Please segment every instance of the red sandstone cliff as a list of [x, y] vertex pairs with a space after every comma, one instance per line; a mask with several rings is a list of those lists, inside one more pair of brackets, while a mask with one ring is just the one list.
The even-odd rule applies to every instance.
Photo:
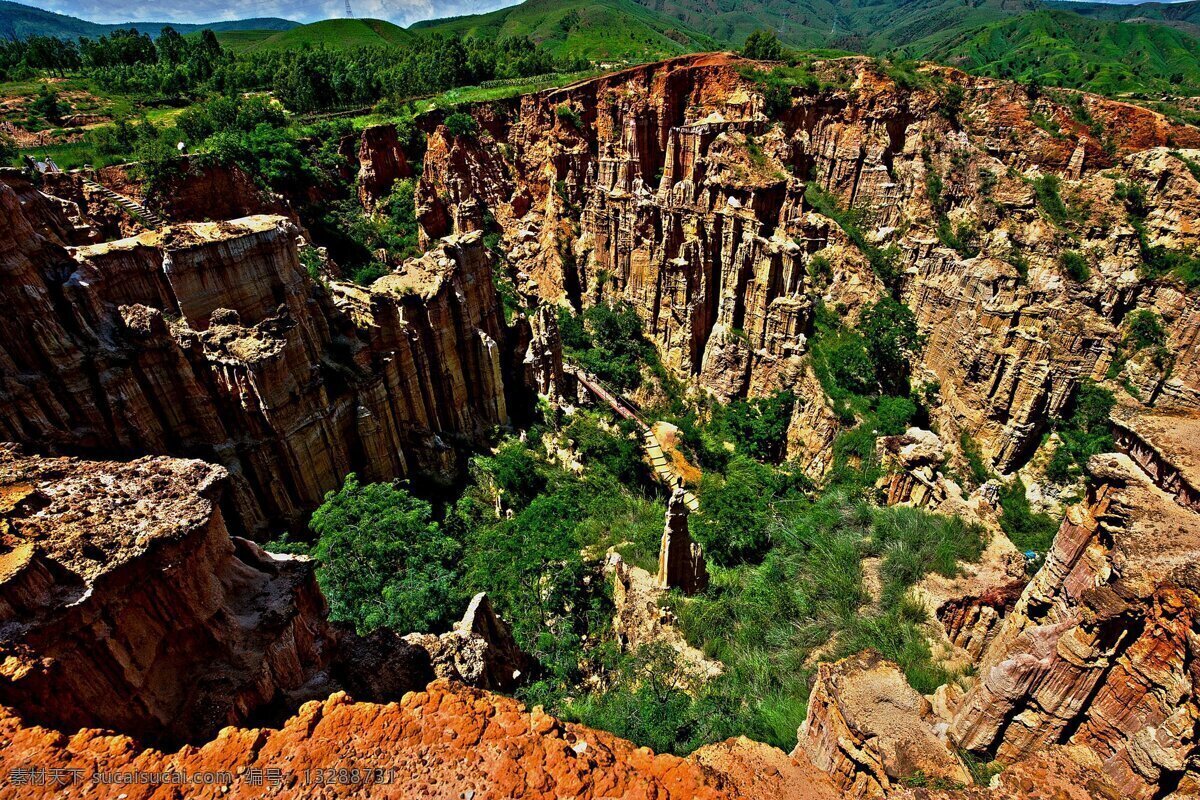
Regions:
[[1057, 742], [1082, 745], [1098, 754], [1104, 775], [1125, 797], [1150, 798], [1166, 787], [1197, 785], [1194, 771], [1197, 676], [1193, 667], [1197, 615], [1200, 611], [1195, 557], [1200, 547], [1200, 518], [1162, 489], [1126, 455], [1093, 456], [1090, 467], [1095, 483], [1086, 502], [1071, 508], [1042, 567], [1005, 620], [981, 660], [978, 683], [958, 705], [949, 734], [962, 746], [1012, 762]]

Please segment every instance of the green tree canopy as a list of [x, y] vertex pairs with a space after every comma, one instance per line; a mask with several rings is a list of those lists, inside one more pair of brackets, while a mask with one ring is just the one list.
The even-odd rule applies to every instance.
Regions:
[[309, 527], [319, 537], [310, 554], [320, 562], [316, 575], [329, 603], [331, 620], [351, 623], [363, 634], [384, 626], [400, 632], [437, 630], [446, 626], [466, 600], [457, 587], [460, 544], [443, 533], [431, 517], [430, 504], [416, 498], [404, 489], [389, 483], [361, 484], [356, 475], [350, 474], [341, 490], [327, 494], [324, 504], [314, 513]]

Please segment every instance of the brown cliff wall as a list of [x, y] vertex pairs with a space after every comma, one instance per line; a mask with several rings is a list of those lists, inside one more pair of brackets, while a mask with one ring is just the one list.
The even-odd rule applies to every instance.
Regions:
[[[900, 296], [914, 310], [927, 340], [914, 377], [942, 386], [934, 417], [951, 437], [968, 432], [1004, 472], [1022, 464], [1035, 448], [1049, 418], [1065, 413], [1082, 379], [1103, 377], [1115, 355], [1119, 324], [1132, 307], [1155, 307], [1167, 322], [1172, 345], [1188, 355], [1200, 342], [1194, 303], [1168, 281], [1140, 278], [1141, 251], [1126, 210], [1114, 196], [1118, 180], [1140, 184], [1147, 199], [1146, 223], [1152, 243], [1184, 249], [1197, 245], [1196, 179], [1167, 147], [1200, 147], [1200, 129], [1178, 125], [1148, 110], [1087, 95], [1081, 101], [1104, 127], [1105, 142], [1077, 121], [1063, 98], [1029, 95], [1019, 86], [949, 71], [945, 77], [967, 88], [962, 110], [954, 120], [944, 115], [937, 89], [901, 87], [865, 59], [839, 59], [812, 66], [824, 89], [794, 89], [791, 107], [770, 120], [747, 61], [707, 54], [647, 66], [477, 109], [482, 132], [478, 138], [451, 137], [434, 125], [419, 191], [428, 235], [479, 228], [487, 212], [501, 225], [519, 286], [545, 299], [582, 306], [602, 300], [629, 300], [670, 368], [723, 398], [812, 385], [802, 365], [817, 299], [853, 323], [857, 310], [885, 291], [863, 254], [832, 221], [812, 211], [802, 194], [813, 183], [862, 213], [858, 224], [866, 240], [881, 249], [894, 244]], [[820, 469], [837, 425], [807, 406], [800, 408], [791, 453]], [[1195, 407], [1195, 357], [1168, 374], [1134, 376], [1134, 382], [1182, 407]], [[1072, 236], [1039, 209], [1032, 183], [1047, 171], [1061, 176]], [[978, 254], [967, 258], [938, 240], [938, 215], [976, 229]], [[1092, 276], [1080, 284], [1065, 275], [1059, 259], [1066, 249], [1089, 254]], [[581, 115], [580, 127], [556, 111], [565, 105]], [[1044, 130], [1043, 118], [1057, 122], [1059, 135]], [[817, 254], [828, 267], [809, 274]]]
[[68, 730], [103, 724], [137, 737], [203, 740], [221, 727], [245, 720], [251, 713], [296, 691], [330, 666], [337, 637], [325, 621], [325, 606], [308, 559], [270, 555], [246, 540], [231, 538], [220, 510], [221, 495], [229, 489], [226, 470], [200, 462], [151, 457], [124, 464], [23, 457], [7, 449], [0, 453], [0, 491], [4, 496], [0, 526], [0, 703], [20, 709], [28, 719]]
[[1164, 788], [1195, 781], [1190, 764], [1197, 752], [1193, 721], [1200, 715], [1195, 703], [1197, 683], [1192, 664], [1200, 598], [1194, 560], [1200, 541], [1200, 518], [1162, 490], [1125, 455], [1095, 456], [1089, 465], [1096, 484], [1087, 501], [1071, 508], [1042, 567], [1009, 614], [982, 657], [978, 683], [959, 704], [950, 733], [963, 748], [991, 753], [1005, 761], [1017, 760], [1052, 744], [1068, 742], [1090, 748], [1100, 759], [1104, 776], [1125, 796], [1148, 799]]
[[10, 188], [0, 187], [0, 211], [5, 229], [0, 247], [0, 291], [12, 301], [0, 327], [0, 438], [46, 447], [133, 455], [151, 453], [201, 457], [228, 467], [233, 485], [226, 516], [235, 531], [254, 531], [300, 517], [355, 469], [374, 481], [415, 473], [446, 481], [456, 475], [459, 449], [480, 443], [492, 428], [507, 423], [509, 396], [524, 397], [517, 335], [505, 325], [491, 275], [491, 257], [476, 234], [441, 242], [370, 289], [340, 284], [325, 287], [310, 280], [298, 262], [294, 227], [279, 217], [251, 217], [230, 222], [182, 224], [138, 237], [68, 251], [35, 233]]

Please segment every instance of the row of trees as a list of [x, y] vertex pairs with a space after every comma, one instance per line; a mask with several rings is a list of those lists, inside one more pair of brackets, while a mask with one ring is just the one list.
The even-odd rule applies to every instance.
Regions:
[[156, 40], [134, 29], [116, 31], [96, 39], [65, 40], [45, 36], [0, 44], [0, 78], [11, 79], [47, 73], [57, 76], [80, 72], [93, 79], [101, 90], [146, 97], [181, 96], [192, 98], [269, 89], [289, 108], [300, 113], [347, 105], [369, 105], [387, 97], [405, 99], [487, 81], [586, 68], [587, 62], [576, 57], [557, 59], [525, 37], [496, 40], [425, 35], [402, 48], [379, 46], [350, 51], [321, 47], [236, 55], [222, 48], [211, 30], [187, 38], [168, 26]]

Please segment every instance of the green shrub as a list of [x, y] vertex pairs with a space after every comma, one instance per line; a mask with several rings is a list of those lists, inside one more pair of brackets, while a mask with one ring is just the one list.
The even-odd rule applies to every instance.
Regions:
[[471, 115], [461, 112], [455, 112], [446, 117], [443, 124], [447, 131], [452, 137], [473, 138], [477, 136], [479, 132], [479, 126], [476, 120]]
[[950, 82], [946, 87], [940, 98], [939, 111], [948, 119], [957, 123], [962, 110], [965, 99], [965, 91], [959, 83]]
[[730, 460], [724, 479], [710, 472], [704, 473], [699, 492], [704, 513], [691, 519], [691, 532], [694, 538], [704, 546], [706, 554], [718, 564], [729, 566], [759, 560], [770, 546], [770, 526], [772, 505], [778, 494], [786, 488], [774, 471], [748, 458], [737, 456]]
[[319, 562], [316, 577], [328, 602], [331, 620], [350, 623], [363, 635], [383, 626], [401, 632], [443, 629], [461, 610], [464, 598], [458, 587], [461, 543], [443, 533], [432, 519], [431, 506], [393, 484], [361, 484], [352, 473], [339, 491], [327, 493], [324, 504], [313, 514], [309, 527], [318, 538], [310, 553]]
[[1155, 312], [1147, 309], [1137, 309], [1129, 314], [1126, 318], [1126, 341], [1138, 350], [1148, 347], [1165, 345], [1166, 340], [1166, 333], [1159, 317]]
[[977, 243], [978, 233], [971, 224], [963, 221], [954, 226], [946, 217], [939, 222], [937, 234], [942, 243], [954, 250], [964, 259], [972, 258], [978, 255], [980, 251]]
[[583, 130], [583, 123], [580, 114], [568, 103], [562, 103], [556, 107], [556, 117], [565, 124], [577, 130]]
[[876, 382], [885, 394], [907, 395], [910, 370], [910, 360], [922, 344], [922, 338], [918, 332], [914, 315], [908, 307], [892, 298], [885, 296], [866, 307], [863, 311], [858, 328], [864, 339], [872, 364]]
[[999, 497], [1002, 509], [1000, 524], [1003, 531], [1018, 550], [1043, 555], [1048, 551], [1059, 526], [1058, 521], [1045, 513], [1034, 513], [1026, 496], [1026, 486], [1019, 477], [1007, 485], [1000, 488]]
[[657, 354], [653, 346], [642, 334], [642, 323], [633, 307], [626, 300], [616, 304], [600, 303], [587, 308], [580, 321], [566, 310], [560, 310], [560, 333], [566, 353], [586, 370], [621, 390], [633, 389], [641, 384], [643, 367], [652, 367], [658, 363]]
[[1091, 276], [1091, 271], [1086, 258], [1080, 252], [1068, 250], [1060, 253], [1059, 263], [1065, 273], [1073, 280], [1080, 283], [1086, 282]]
[[1061, 180], [1054, 174], [1045, 174], [1033, 180], [1033, 186], [1038, 203], [1043, 210], [1052, 221], [1061, 226], [1065, 224], [1069, 217], [1069, 213], [1060, 195]]
[[970, 435], [964, 430], [960, 435], [959, 443], [961, 453], [968, 466], [971, 486], [976, 487], [983, 485], [990, 477], [990, 471], [985, 463], [978, 445]]
[[[763, 94], [764, 104], [764, 111], [769, 118], [774, 119], [779, 117], [793, 106], [792, 85], [784, 76], [785, 68], [777, 68], [758, 81]], [[755, 76], [761, 76], [760, 72]]]
[[1090, 380], [1084, 380], [1077, 391], [1071, 416], [1056, 425], [1061, 442], [1046, 469], [1047, 477], [1056, 483], [1063, 484], [1073, 481], [1086, 466], [1088, 459], [1093, 455], [1111, 451], [1114, 446], [1111, 434], [1109, 416], [1115, 405], [1115, 399], [1111, 391]]
[[760, 461], [778, 462], [782, 457], [786, 447], [788, 428], [796, 397], [789, 391], [779, 391], [767, 396], [750, 400], [736, 400], [722, 409], [718, 426], [726, 429], [740, 451]]

